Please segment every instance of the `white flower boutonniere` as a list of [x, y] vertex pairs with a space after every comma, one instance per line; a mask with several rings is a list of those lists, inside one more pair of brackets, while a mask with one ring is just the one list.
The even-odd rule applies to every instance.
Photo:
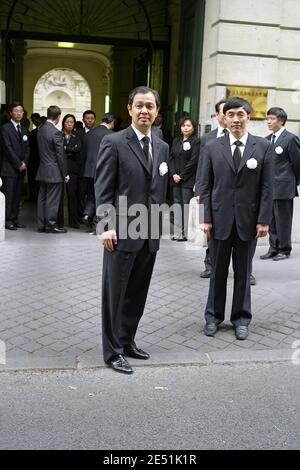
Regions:
[[159, 167], [159, 172], [160, 176], [164, 176], [167, 172], [168, 174], [168, 166], [166, 162], [162, 162]]
[[23, 135], [23, 141], [26, 142], [27, 142], [28, 139], [27, 135]]
[[186, 151], [190, 150], [191, 149], [191, 145], [190, 142], [186, 141], [187, 142], [183, 142], [183, 150]]
[[278, 155], [283, 153], [283, 148], [281, 146], [277, 146], [275, 149], [276, 154], [278, 154]]
[[256, 169], [258, 164], [256, 159], [255, 158], [251, 158], [247, 160], [246, 163], [247, 168], [252, 169]]

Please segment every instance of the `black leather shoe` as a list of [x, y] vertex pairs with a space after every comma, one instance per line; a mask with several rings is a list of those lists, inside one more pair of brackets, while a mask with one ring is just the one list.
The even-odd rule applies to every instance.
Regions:
[[218, 329], [218, 325], [214, 323], [206, 323], [204, 327], [204, 332], [206, 336], [214, 336]]
[[256, 285], [256, 280], [254, 276], [252, 275], [254, 274], [250, 274], [250, 285], [252, 286]]
[[5, 227], [5, 229], [11, 230], [15, 230], [13, 231], [17, 230], [17, 227], [12, 223], [8, 224], [6, 224]]
[[177, 238], [177, 242], [183, 242], [187, 241], [187, 238], [185, 236], [181, 236]]
[[14, 227], [21, 228], [26, 228], [26, 226], [25, 225], [18, 222], [14, 224], [16, 226]]
[[150, 358], [150, 355], [146, 352], [141, 349], [137, 348], [136, 346], [130, 345], [124, 347], [124, 355], [127, 356], [137, 359], [146, 360]]
[[70, 225], [70, 227], [76, 229], [80, 229], [80, 224], [74, 224]]
[[212, 273], [211, 269], [207, 269], [207, 267], [205, 270], [200, 273], [200, 278], [210, 278], [211, 276], [211, 271]]
[[178, 239], [178, 237], [176, 236], [174, 236], [170, 239], [173, 241], [177, 241]]
[[273, 257], [273, 261], [277, 261], [287, 259], [291, 256], [290, 255], [286, 253], [280, 252], [275, 256]]
[[67, 233], [67, 230], [63, 228], [53, 227], [55, 228], [47, 229], [44, 231], [47, 233], [51, 233], [58, 234]]
[[45, 233], [46, 230], [45, 227], [39, 227], [37, 230], [38, 233]]
[[260, 260], [261, 258], [262, 260], [274, 258], [277, 254], [277, 252], [275, 251], [270, 250], [265, 254], [260, 256]]
[[247, 338], [249, 333], [248, 328], [247, 326], [237, 326], [235, 329], [235, 335], [238, 340], [245, 340]]
[[128, 362], [124, 357], [124, 356], [120, 354], [121, 355], [115, 356], [107, 363], [113, 370], [114, 370], [118, 372], [129, 374], [133, 373], [133, 369], [132, 368]]

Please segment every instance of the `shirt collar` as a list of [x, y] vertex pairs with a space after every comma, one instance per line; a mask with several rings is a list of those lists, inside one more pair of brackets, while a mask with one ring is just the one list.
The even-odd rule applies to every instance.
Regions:
[[10, 120], [12, 124], [13, 124], [16, 129], [17, 129], [18, 124], [19, 125], [21, 129], [21, 123], [19, 122], [17, 122], [12, 119]]
[[245, 147], [247, 142], [248, 136], [248, 132], [247, 132], [239, 139], [235, 138], [231, 132], [229, 132], [230, 145], [233, 146], [238, 139]]
[[[139, 141], [141, 141], [145, 136], [145, 134], [144, 134], [141, 132], [136, 128], [135, 128], [133, 124], [131, 124], [133, 130], [137, 136]], [[151, 142], [152, 142], [151, 133], [151, 127], [146, 135], [148, 136], [146, 137], [149, 137], [150, 141]]]
[[224, 135], [223, 133], [224, 129], [222, 126], [218, 125], [217, 130], [217, 137], [225, 136]]
[[45, 121], [50, 123], [55, 127], [56, 127], [55, 123], [51, 120], [49, 119], [46, 120], [48, 121]]
[[275, 133], [272, 134], [275, 135], [275, 138], [278, 139], [278, 137], [282, 134], [285, 129], [285, 127], [283, 126]]

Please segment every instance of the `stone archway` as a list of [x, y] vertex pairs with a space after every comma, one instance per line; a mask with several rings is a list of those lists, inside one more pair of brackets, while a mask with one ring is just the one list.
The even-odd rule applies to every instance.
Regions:
[[62, 110], [62, 117], [68, 113], [74, 114], [77, 120], [81, 120], [84, 111], [91, 108], [91, 92], [88, 82], [79, 73], [74, 70], [65, 68], [55, 68], [42, 75], [37, 82], [34, 89], [33, 104], [33, 108], [34, 112], [38, 112], [42, 115], [46, 115], [47, 108], [51, 105], [58, 105]]

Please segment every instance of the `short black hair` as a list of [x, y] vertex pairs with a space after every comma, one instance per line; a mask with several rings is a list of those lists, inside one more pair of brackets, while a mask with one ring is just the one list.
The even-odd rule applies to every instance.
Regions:
[[49, 106], [47, 110], [47, 118], [51, 120], [56, 120], [61, 114], [61, 110], [58, 106], [54, 105], [50, 106]]
[[226, 103], [226, 99], [223, 99], [219, 101], [215, 104], [215, 112], [218, 113], [220, 112], [220, 108], [221, 104]]
[[157, 91], [153, 89], [146, 86], [138, 86], [131, 91], [128, 98], [128, 105], [131, 107], [135, 96], [139, 93], [144, 94], [151, 93], [154, 95], [156, 103], [156, 105], [159, 109], [160, 105], [160, 97]]
[[231, 97], [233, 98], [229, 98], [226, 102], [223, 109], [223, 113], [226, 114], [227, 111], [231, 109], [239, 108], [243, 108], [246, 113], [249, 114], [251, 113], [251, 107], [250, 103], [246, 100], [242, 98], [238, 97]]
[[190, 121], [192, 125], [194, 130], [193, 133], [194, 134], [196, 133], [197, 129], [197, 125], [194, 119], [190, 116], [184, 116], [180, 118], [179, 123], [180, 128], [186, 121]]
[[115, 121], [115, 118], [113, 114], [109, 113], [105, 113], [100, 121], [108, 124]]
[[24, 112], [24, 107], [22, 103], [18, 101], [14, 101], [16, 102], [13, 102], [9, 105], [8, 110], [10, 112], [15, 108], [19, 106], [21, 106], [23, 109]]
[[267, 116], [270, 115], [275, 115], [281, 122], [282, 120], [283, 126], [286, 122], [288, 117], [287, 114], [282, 108], [278, 107], [271, 107], [267, 112]]
[[31, 119], [34, 118], [40, 119], [38, 118], [40, 118], [40, 114], [36, 112], [34, 113], [32, 113], [30, 117]]
[[95, 118], [96, 120], [96, 113], [92, 110], [86, 110], [85, 112], [84, 110], [83, 116], [83, 120], [84, 118], [87, 114], [92, 114]]

